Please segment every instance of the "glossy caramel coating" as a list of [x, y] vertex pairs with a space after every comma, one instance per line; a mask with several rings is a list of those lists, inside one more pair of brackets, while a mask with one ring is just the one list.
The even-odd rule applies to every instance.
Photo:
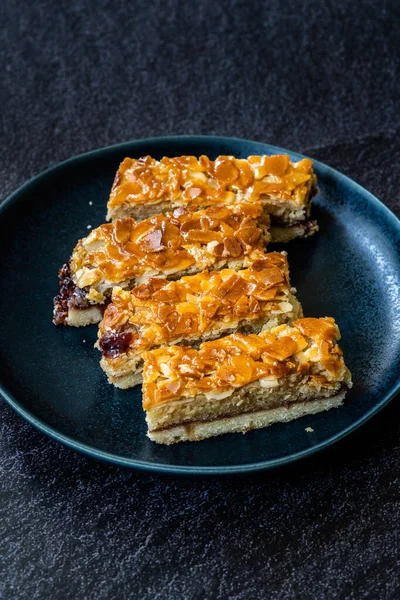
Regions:
[[262, 206], [257, 204], [240, 204], [224, 207], [210, 207], [204, 210], [193, 212], [189, 207], [177, 209], [173, 212], [155, 215], [141, 222], [128, 218], [102, 225], [93, 231], [76, 246], [70, 262], [71, 276], [75, 284], [80, 288], [93, 286], [92, 294], [88, 296], [90, 300], [102, 302], [96, 295], [102, 292], [101, 285], [111, 286], [127, 280], [145, 280], [153, 276], [169, 277], [180, 272], [192, 269], [197, 271], [207, 268], [212, 268], [216, 264], [226, 264], [230, 261], [241, 260], [255, 249], [260, 249], [269, 239], [266, 222], [260, 227], [256, 220], [262, 216]]
[[342, 353], [337, 343], [340, 338], [339, 330], [333, 318], [326, 317], [321, 319], [307, 318], [294, 321], [292, 326], [282, 325], [260, 333], [248, 335], [235, 334], [213, 341], [202, 343], [199, 350], [183, 346], [171, 346], [144, 352], [143, 395], [143, 407], [148, 410], [155, 406], [181, 399], [194, 397], [199, 394], [212, 393], [218, 394], [241, 387], [259, 379], [265, 386], [272, 387], [279, 385], [279, 380], [291, 375], [300, 377], [310, 385], [329, 386], [340, 381], [349, 380], [350, 375], [344, 363]]
[[114, 208], [124, 205], [138, 205], [168, 202], [172, 207], [183, 206], [189, 203], [202, 207], [213, 205], [227, 205], [237, 202], [261, 202], [272, 198], [283, 202], [292, 201], [300, 205], [307, 204], [310, 198], [310, 192], [316, 181], [312, 161], [307, 158], [293, 163], [286, 154], [273, 156], [250, 156], [246, 159], [239, 159], [232, 156], [220, 156], [214, 161], [205, 156], [184, 156], [172, 158], [165, 157], [158, 161], [148, 155], [139, 159], [125, 158], [121, 164], [116, 175], [108, 203], [109, 218]]
[[[274, 252], [266, 254], [259, 254], [258, 258], [249, 263], [249, 268], [241, 271], [226, 269], [219, 271], [204, 272], [175, 281], [170, 281], [154, 278], [130, 291], [117, 287], [113, 289], [112, 301], [105, 311], [103, 319], [99, 326], [99, 346], [106, 358], [115, 361], [120, 358], [124, 361], [126, 352], [136, 353], [173, 341], [202, 335], [217, 330], [234, 326], [243, 320], [249, 321], [260, 319], [267, 313], [272, 319], [274, 315], [285, 315], [294, 312], [286, 254]], [[129, 333], [129, 344], [121, 351], [120, 334], [126, 340]]]

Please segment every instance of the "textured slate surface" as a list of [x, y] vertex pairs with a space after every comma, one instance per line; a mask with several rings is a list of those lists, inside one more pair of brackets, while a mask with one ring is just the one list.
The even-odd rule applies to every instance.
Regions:
[[[172, 0], [127, 3], [41, 0], [35, 3], [5, 0], [0, 4], [0, 66], [3, 80], [0, 89], [0, 198], [4, 197], [34, 174], [69, 156], [104, 145], [139, 137], [183, 133], [211, 133], [263, 140], [311, 155], [349, 174], [400, 215], [399, 184], [400, 135], [398, 32], [400, 17], [397, 2], [273, 1], [256, 3], [244, 1], [194, 3]], [[4, 402], [0, 407], [0, 495], [0, 597], [8, 599], [79, 598], [226, 599], [271, 598], [275, 599], [398, 598], [400, 593], [400, 407], [396, 401], [349, 439], [321, 455], [290, 468], [249, 479], [191, 480], [157, 478], [94, 462], [56, 444], [20, 420]]]

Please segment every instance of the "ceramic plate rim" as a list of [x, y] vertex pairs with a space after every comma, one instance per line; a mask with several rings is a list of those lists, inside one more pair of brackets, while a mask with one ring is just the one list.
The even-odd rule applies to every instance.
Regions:
[[[22, 417], [40, 431], [60, 443], [93, 458], [99, 459], [110, 463], [145, 471], [158, 473], [184, 475], [214, 475], [252, 473], [271, 469], [303, 459], [323, 450], [352, 433], [376, 414], [400, 392], [400, 373], [395, 383], [366, 413], [336, 434], [309, 448], [286, 456], [242, 465], [195, 466], [171, 465], [128, 458], [100, 450], [60, 433], [20, 405], [19, 401], [7, 391], [6, 386], [0, 380], [0, 393], [6, 402]], [[107, 146], [74, 156], [60, 162], [39, 173], [23, 184], [3, 201], [0, 207], [0, 220], [7, 206], [13, 202], [18, 202], [20, 196], [33, 185], [55, 172], [78, 162], [107, 152], [143, 144], [156, 143], [168, 144], [186, 140], [200, 143], [215, 140], [225, 143], [235, 142], [252, 144], [257, 143], [265, 146], [277, 153], [286, 153], [299, 159], [304, 158], [302, 154], [260, 141], [234, 137], [207, 135], [172, 135], [138, 139]], [[345, 181], [347, 185], [354, 188], [389, 219], [400, 234], [400, 221], [390, 209], [371, 193], [353, 180], [330, 166], [316, 160], [312, 159], [317, 168]]]

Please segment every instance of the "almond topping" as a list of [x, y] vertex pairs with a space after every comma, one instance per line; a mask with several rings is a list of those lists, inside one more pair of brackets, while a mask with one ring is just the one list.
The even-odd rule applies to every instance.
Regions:
[[189, 201], [193, 201], [197, 199], [202, 195], [203, 191], [200, 187], [190, 187], [183, 192], [183, 197], [187, 199]]
[[195, 229], [193, 229], [184, 234], [184, 238], [186, 243], [196, 243], [207, 244], [214, 241], [219, 241], [221, 236], [218, 232], [212, 231], [206, 231]]
[[327, 318], [323, 319], [311, 318], [307, 318], [303, 319], [300, 319], [294, 322], [294, 324], [300, 331], [304, 335], [311, 337], [315, 339], [329, 339], [331, 340], [335, 338], [340, 339], [338, 332], [337, 327], [334, 322]]
[[[284, 277], [276, 278], [277, 284], [267, 289], [257, 278], [258, 272], [248, 269], [236, 272], [232, 269], [226, 268], [221, 271], [207, 271], [175, 281], [169, 281], [159, 278], [152, 278], [146, 283], [139, 285], [130, 292], [114, 287], [112, 302], [106, 310], [100, 329], [101, 334], [117, 329], [128, 320], [138, 333], [133, 339], [133, 347], [136, 353], [150, 347], [154, 344], [163, 344], [192, 333], [198, 335], [219, 327], [221, 322], [233, 325], [242, 319], [257, 319], [259, 314], [284, 315], [287, 309], [294, 310], [292, 302], [288, 301], [290, 284]], [[265, 254], [263, 265], [279, 264], [275, 253]], [[282, 276], [287, 268], [287, 259], [280, 254]], [[152, 260], [165, 259], [164, 253], [156, 253], [148, 255]], [[249, 337], [245, 343], [258, 344], [257, 335], [255, 340]], [[174, 252], [168, 264], [177, 257]], [[239, 340], [238, 345], [242, 346], [244, 342]], [[302, 337], [299, 331], [297, 337]]]
[[160, 303], [158, 307], [158, 318], [159, 318], [161, 322], [165, 322], [169, 316], [170, 314], [174, 312], [174, 307], [168, 304], [162, 303]]
[[[307, 350], [298, 350], [298, 339], [302, 337], [298, 326], [282, 325], [255, 335], [234, 334], [214, 341], [202, 343], [199, 350], [190, 347], [172, 346], [153, 350], [145, 353], [143, 396], [143, 405], [146, 410], [166, 401], [164, 396], [167, 383], [179, 379], [180, 387], [172, 398], [191, 398], [199, 394], [207, 393], [210, 401], [215, 401], [224, 397], [224, 393], [257, 380], [263, 388], [276, 387], [281, 385], [280, 379], [290, 375], [290, 386], [301, 382], [327, 389], [338, 388], [343, 381], [349, 382], [349, 375], [335, 341], [331, 339], [329, 327], [335, 327], [334, 321], [326, 319], [298, 319], [301, 329], [324, 331], [328, 337], [316, 340], [312, 338], [306, 343]], [[322, 360], [317, 357], [311, 363], [308, 357], [310, 353], [322, 356]], [[321, 326], [317, 327], [315, 321], [321, 321]]]
[[234, 259], [242, 254], [242, 248], [240, 243], [234, 238], [230, 236], [226, 238], [225, 238], [223, 242], [225, 250], [223, 255], [232, 256]]
[[265, 194], [267, 195], [275, 193], [282, 191], [285, 187], [285, 183], [281, 179], [276, 181], [266, 182], [262, 181], [256, 182], [253, 187], [253, 191], [257, 196]]
[[[307, 203], [315, 180], [311, 161], [305, 158], [297, 163], [290, 162], [288, 154], [275, 156], [251, 156], [246, 159], [237, 159], [232, 156], [218, 156], [214, 162], [204, 155], [198, 159], [194, 156], [164, 157], [159, 161], [148, 156], [137, 160], [128, 158], [121, 163], [113, 185], [108, 206], [111, 214], [114, 207], [124, 205], [140, 205], [146, 203], [157, 203], [162, 200], [172, 202], [174, 206], [192, 204], [205, 207], [217, 204], [228, 205], [237, 202], [244, 195], [250, 203], [264, 196], [272, 196], [278, 200], [292, 199], [301, 204]], [[304, 179], [305, 174], [309, 179]]]
[[132, 290], [132, 294], [136, 297], [140, 299], [147, 299], [151, 298], [156, 291], [167, 285], [168, 282], [164, 279], [158, 278], [152, 278], [146, 283], [144, 283], [136, 287]]
[[202, 229], [201, 219], [192, 219], [182, 223], [180, 230], [185, 233], [195, 229]]
[[219, 157], [215, 162], [214, 172], [219, 181], [225, 184], [233, 183], [239, 176], [239, 171], [231, 160], [227, 157]]
[[150, 231], [142, 236], [141, 237], [138, 243], [141, 250], [146, 253], [148, 252], [152, 253], [155, 252], [159, 252], [165, 248], [162, 242], [162, 233], [161, 229], [157, 228]]
[[258, 280], [263, 283], [263, 285], [267, 288], [275, 286], [284, 281], [284, 276], [281, 270], [276, 267], [268, 267], [258, 270], [257, 268], [255, 271], [255, 275]]
[[224, 300], [235, 301], [243, 295], [248, 293], [250, 285], [241, 277], [238, 275], [234, 274], [219, 286], [215, 293], [216, 296]]
[[253, 225], [254, 226], [241, 227], [236, 234], [236, 238], [240, 241], [245, 245], [253, 245], [260, 238], [261, 234], [261, 230]]
[[125, 243], [130, 239], [130, 235], [132, 226], [132, 221], [125, 219], [120, 219], [115, 222], [114, 226], [115, 228], [115, 233], [114, 233], [116, 241], [121, 244]]

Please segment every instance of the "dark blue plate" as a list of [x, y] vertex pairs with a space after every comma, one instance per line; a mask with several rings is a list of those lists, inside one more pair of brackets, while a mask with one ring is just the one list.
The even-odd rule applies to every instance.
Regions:
[[[160, 138], [131, 142], [95, 151], [66, 161], [34, 178], [11, 196], [0, 209], [0, 228], [2, 298], [0, 305], [0, 375], [2, 395], [18, 413], [51, 437], [89, 455], [127, 466], [167, 473], [218, 474], [257, 471], [288, 463], [327, 447], [360, 426], [395, 396], [400, 387], [400, 224], [396, 217], [372, 195], [351, 180], [321, 163], [315, 163], [320, 192], [314, 202], [314, 215], [320, 223], [320, 233], [310, 239], [293, 242], [287, 246], [292, 277], [307, 316], [334, 316], [342, 330], [342, 346], [347, 363], [353, 374], [354, 385], [343, 408], [245, 434], [232, 434], [196, 443], [184, 443], [168, 447], [154, 444], [147, 439], [140, 389], [118, 390], [107, 384], [99, 365], [99, 352], [93, 348], [97, 327], [78, 329], [52, 326], [52, 299], [58, 289], [57, 270], [69, 256], [78, 238], [88, 235], [88, 225], [95, 227], [104, 221], [107, 199], [118, 163], [126, 156], [207, 155], [231, 154], [240, 157], [256, 154], [274, 154], [288, 151], [270, 145], [237, 139], [195, 136]], [[299, 154], [289, 153], [294, 160], [302, 158]]]

